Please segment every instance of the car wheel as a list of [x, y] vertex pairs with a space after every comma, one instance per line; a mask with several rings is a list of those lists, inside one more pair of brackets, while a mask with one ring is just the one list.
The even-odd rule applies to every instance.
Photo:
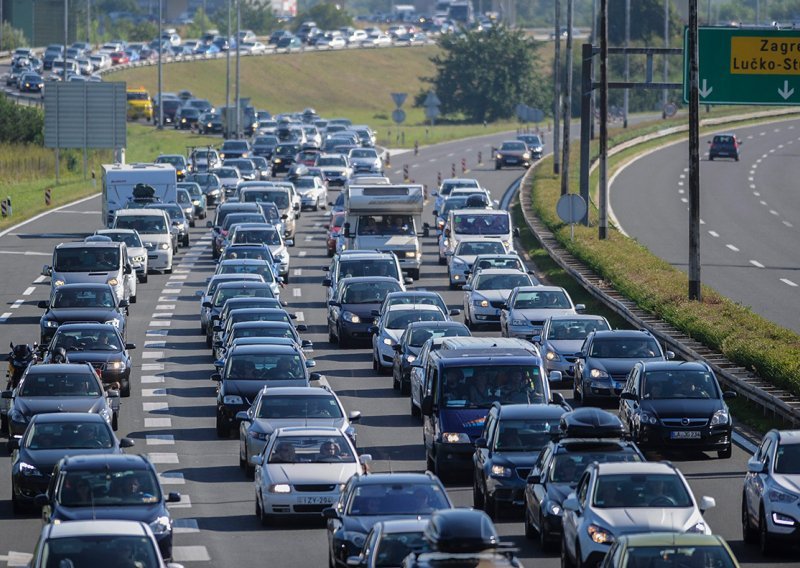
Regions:
[[547, 530], [543, 517], [540, 514], [539, 521], [539, 541], [540, 547], [543, 552], [548, 552], [553, 549], [553, 544], [552, 539], [550, 534]]
[[225, 439], [230, 437], [230, 425], [224, 422], [217, 413], [216, 420], [216, 431], [217, 437]]
[[197, 221], [193, 220], [191, 222], [190, 220], [190, 225], [188, 225], [192, 228], [195, 228], [196, 226], [196, 222]]
[[206, 346], [209, 348], [213, 347], [212, 346], [212, 339], [210, 335], [206, 332]]
[[147, 283], [148, 281], [148, 275], [149, 274], [145, 273], [139, 278], [139, 282], [142, 283]]
[[206, 327], [205, 325], [201, 323], [200, 328], [201, 333], [202, 335], [206, 335], [207, 333]]
[[22, 503], [16, 498], [15, 493], [12, 485], [12, 494], [11, 498], [12, 506], [12, 512], [15, 514], [20, 514], [25, 513], [26, 509]]
[[133, 304], [137, 302], [137, 295], [132, 295], [129, 297], [129, 301], [132, 305]]
[[449, 472], [446, 471], [443, 461], [441, 461], [438, 455], [434, 457], [433, 462], [434, 467], [433, 470], [436, 476], [444, 483], [447, 478], [448, 478]]
[[483, 509], [492, 520], [496, 522], [499, 517], [499, 509], [496, 500], [486, 492], [485, 486], [484, 485], [483, 505]]
[[286, 274], [282, 276], [284, 284], [289, 284], [290, 280], [289, 271], [288, 273], [288, 270]]
[[112, 414], [112, 419], [111, 424], [112, 430], [116, 432], [118, 429], [118, 416], [117, 412]]
[[710, 154], [709, 155], [709, 161], [713, 161], [714, 160], [714, 156]]
[[524, 513], [524, 533], [526, 538], [530, 540], [536, 539], [538, 535], [537, 531], [531, 522], [530, 515], [526, 502]]
[[120, 396], [125, 398], [130, 397], [131, 391], [130, 382], [128, 381], [123, 384], [121, 389], [120, 392]]
[[439, 265], [445, 265], [447, 264], [446, 259], [446, 257], [442, 257], [440, 255], [438, 261]]
[[484, 497], [479, 488], [477, 479], [473, 479], [473, 508], [479, 510], [484, 508]]
[[182, 243], [184, 248], [189, 247], [190, 243], [189, 236], [188, 233], [183, 239]]
[[165, 275], [166, 274], [172, 274], [173, 270], [171, 267], [164, 270]]
[[768, 526], [763, 508], [761, 509], [759, 519], [759, 545], [760, 551], [763, 556], [771, 556], [774, 551], [772, 550], [773, 540], [768, 531]]
[[495, 165], [495, 170], [500, 170], [501, 168], [501, 164], [498, 162], [496, 162]]
[[728, 446], [723, 450], [717, 452], [717, 455], [719, 459], [727, 459], [731, 458], [732, 454], [732, 445], [728, 443]]
[[421, 413], [419, 407], [418, 407], [414, 404], [413, 400], [410, 396], [409, 398], [410, 402], [410, 412], [412, 417], [420, 417]]
[[758, 533], [751, 525], [745, 497], [743, 494], [742, 500], [741, 517], [743, 541], [750, 544], [755, 543], [758, 539]]
[[328, 342], [332, 344], [336, 344], [337, 340], [336, 336], [332, 333], [331, 329], [329, 326], [328, 335]]
[[573, 379], [573, 399], [576, 403], [577, 402], [581, 401], [582, 397], [577, 385], [577, 381]]
[[392, 386], [393, 390], [398, 390], [400, 389], [400, 385], [395, 370], [394, 366], [392, 369]]
[[436, 471], [436, 462], [435, 460], [428, 450], [426, 448], [426, 470], [435, 473]]

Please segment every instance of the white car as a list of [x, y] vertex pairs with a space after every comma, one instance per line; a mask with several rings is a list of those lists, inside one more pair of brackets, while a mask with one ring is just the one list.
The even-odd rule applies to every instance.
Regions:
[[321, 208], [326, 209], [328, 200], [327, 188], [319, 176], [308, 175], [293, 178], [293, 182], [301, 200], [301, 208], [308, 208], [316, 211]]
[[270, 437], [262, 453], [252, 458], [251, 462], [255, 467], [255, 512], [265, 526], [273, 519], [280, 516], [302, 516], [319, 518], [322, 510], [333, 505], [339, 497], [341, 489], [354, 474], [365, 472], [364, 465], [372, 459], [368, 454], [359, 457], [350, 439], [335, 427], [288, 427], [277, 429]]
[[256, 243], [267, 244], [279, 269], [279, 276], [283, 278], [283, 283], [289, 283], [289, 277], [290, 255], [286, 246], [293, 246], [293, 241], [291, 239], [284, 241], [283, 236], [275, 225], [260, 223], [244, 223], [236, 225], [230, 237], [230, 244], [247, 244]]
[[451, 193], [453, 189], [457, 187], [480, 188], [480, 184], [478, 180], [473, 178], [445, 178], [442, 182], [437, 190], [432, 192], [431, 195], [435, 197], [434, 210], [440, 211], [444, 201]]
[[713, 534], [703, 516], [705, 511], [715, 506], [714, 498], [703, 497], [697, 502], [686, 480], [680, 471], [668, 462], [634, 462], [600, 463], [595, 462], [583, 473], [576, 488], [563, 503], [562, 566], [598, 566], [617, 537], [626, 534], [660, 531], [686, 533]]
[[468, 239], [462, 240], [457, 244], [453, 253], [447, 252], [446, 256], [449, 260], [448, 264], [449, 284], [451, 289], [456, 289], [465, 284], [469, 274], [472, 270], [473, 265], [477, 255], [494, 254], [503, 254], [506, 252], [504, 243], [499, 239]]
[[384, 33], [375, 33], [369, 35], [367, 39], [363, 40], [361, 43], [362, 47], [384, 47], [392, 45], [392, 39], [388, 34]]
[[148, 282], [148, 252], [144, 245], [138, 232], [133, 229], [103, 229], [95, 231], [95, 234], [109, 237], [116, 242], [125, 242], [128, 256], [131, 264], [136, 273], [137, 278], [139, 282], [144, 283]]
[[444, 314], [438, 306], [431, 304], [395, 304], [390, 306], [381, 316], [373, 330], [372, 340], [373, 354], [373, 369], [380, 372], [390, 371], [394, 364], [395, 346], [410, 323], [418, 321], [449, 321], [449, 316]]
[[352, 167], [354, 173], [371, 173], [380, 175], [383, 171], [383, 163], [381, 158], [375, 148], [352, 148], [348, 154], [348, 159]]

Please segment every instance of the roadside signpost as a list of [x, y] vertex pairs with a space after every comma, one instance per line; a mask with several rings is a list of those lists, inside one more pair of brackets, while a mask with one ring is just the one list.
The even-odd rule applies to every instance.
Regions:
[[[800, 105], [800, 30], [792, 30], [702, 27], [698, 29], [699, 73], [699, 95], [701, 104]], [[688, 57], [684, 61], [683, 99], [689, 102]], [[684, 35], [684, 52], [688, 54], [688, 27]]]

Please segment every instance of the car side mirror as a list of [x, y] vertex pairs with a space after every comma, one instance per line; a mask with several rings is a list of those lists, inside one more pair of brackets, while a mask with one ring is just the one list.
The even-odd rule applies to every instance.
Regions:
[[301, 340], [301, 347], [304, 349], [312, 349], [313, 347], [313, 342], [309, 340], [305, 339]]
[[365, 560], [362, 556], [358, 555], [359, 556], [349, 556], [346, 561], [346, 565], [349, 567], [360, 567], [366, 565]]
[[562, 381], [563, 379], [563, 375], [561, 371], [553, 370], [555, 371], [551, 371], [548, 377], [548, 381], [552, 383], [557, 383]]
[[261, 455], [255, 455], [250, 457], [250, 463], [253, 465], [262, 465], [263, 463], [263, 459]]
[[551, 404], [560, 405], [558, 406], [567, 407], [568, 405], [562, 393], [558, 392], [551, 393], [551, 401], [550, 399]]
[[576, 304], [575, 307], [576, 312], [581, 313], [583, 313], [586, 309], [586, 308], [585, 304], [581, 304]]
[[300, 204], [294, 204], [293, 209], [296, 211], [300, 211]]
[[716, 506], [716, 502], [714, 498], [707, 496], [703, 496], [700, 501], [699, 508], [702, 514], [708, 510]]
[[[431, 195], [434, 196], [434, 197], [439, 195], [438, 191], [435, 190], [431, 192]], [[434, 213], [435, 214], [436, 214], [435, 210]]]
[[533, 337], [532, 335], [531, 341], [538, 344], [541, 343], [541, 335], [534, 335]]
[[370, 326], [369, 326], [367, 331], [368, 331], [369, 334], [373, 335], [378, 333], [378, 327], [374, 325]]
[[211, 301], [206, 301], [202, 303], [202, 307], [206, 308], [210, 308], [209, 309], [213, 307], [213, 305]]
[[48, 309], [49, 307], [49, 302], [45, 300], [42, 300], [37, 303], [38, 308], [43, 309]]
[[0, 393], [0, 398], [3, 399], [12, 399], [13, 397], [13, 390], [6, 390], [1, 392]]
[[408, 285], [412, 285], [414, 281], [413, 278], [409, 277], [404, 277], [403, 280], [404, 284]]
[[222, 326], [220, 325], [216, 325], [212, 327], [212, 331], [215, 332], [222, 332], [223, 330]]
[[206, 227], [209, 228], [213, 228], [213, 224], [212, 221], [207, 221], [206, 223]]
[[351, 411], [348, 416], [348, 419], [351, 423], [356, 422], [360, 422], [362, 416], [361, 411]]
[[421, 406], [421, 413], [426, 416], [431, 416], [433, 413], [433, 398], [431, 395], [427, 395], [422, 399]]
[[725, 400], [737, 398], [738, 394], [734, 391], [726, 391], [724, 392], [723, 393], [723, 399], [727, 399]]
[[195, 296], [198, 297], [202, 297], [204, 296], [204, 292], [201, 290], [196, 290], [195, 292]]
[[307, 326], [308, 325], [300, 323], [302, 324], [297, 324], [295, 327], [298, 331], [303, 332], [307, 331]]
[[[341, 518], [340, 517], [337, 511], [334, 507], [329, 507], [322, 510], [322, 514], [323, 518], [330, 520], [335, 519]], [[256, 457], [261, 457], [259, 456], [253, 456]]]
[[129, 301], [124, 299], [122, 300], [120, 300], [118, 306], [121, 308], [125, 308], [129, 307]]
[[135, 350], [137, 347], [135, 343], [126, 343], [124, 347], [128, 350]]
[[[438, 211], [434, 209], [432, 213], [434, 217], [438, 217]], [[434, 194], [432, 195], [435, 195], [435, 191]]]
[[462, 311], [459, 309], [450, 309], [449, 311], [449, 315], [452, 316], [456, 316], [460, 315]]
[[445, 253], [446, 258], [447, 257], [450, 257], [454, 256], [454, 252], [449, 250], [448, 249]]
[[625, 391], [620, 394], [620, 399], [633, 401], [636, 402], [639, 400], [639, 396], [634, 393], [629, 391]]
[[130, 265], [126, 265], [123, 270], [124, 274], [128, 275], [132, 273], [132, 269]]
[[294, 243], [295, 244], [293, 239], [286, 239], [285, 241], [285, 245], [289, 247], [294, 247]]
[[479, 437], [475, 442], [475, 447], [481, 449], [486, 449], [487, 447], [487, 442], [486, 438], [482, 437]]
[[134, 440], [130, 438], [125, 437], [120, 439], [119, 444], [120, 448], [128, 448], [133, 447], [135, 446], [135, 442]]
[[520, 236], [520, 232], [519, 228], [514, 228], [513, 232], [513, 236], [518, 237]]
[[758, 458], [753, 457], [748, 460], [747, 465], [747, 469], [749, 473], [759, 474], [764, 473], [768, 473], [768, 467], [766, 463], [761, 462]]
[[334, 307], [338, 307], [341, 305], [340, 302], [333, 300], [329, 300], [328, 302], [328, 306]]
[[535, 473], [528, 476], [526, 480], [526, 483], [530, 485], [536, 485], [541, 483], [541, 476], [539, 473]]
[[235, 418], [237, 421], [244, 422], [248, 422], [250, 421], [250, 417], [247, 412], [248, 411], [240, 411], [236, 413]]
[[667, 352], [666, 350], [665, 356], [667, 360], [671, 360], [675, 359], [675, 354], [673, 351], [669, 350]]
[[564, 501], [562, 506], [564, 510], [569, 511], [580, 511], [580, 506], [578, 500], [574, 493], [573, 493]]
[[710, 144], [708, 145], [712, 144], [712, 142], [710, 139], [708, 142], [707, 140], [707, 144]]
[[402, 345], [398, 343], [399, 344], [395, 344], [392, 346], [392, 350], [398, 353], [402, 352]]
[[316, 366], [316, 362], [314, 360], [310, 360], [310, 359], [305, 361], [305, 367], [308, 368], [312, 368]]
[[324, 278], [322, 281], [322, 286], [325, 287], [330, 287], [332, 283], [332, 282], [331, 278]]
[[176, 492], [170, 492], [167, 497], [166, 502], [169, 503], [173, 503], [180, 502], [181, 500], [181, 494]]
[[222, 380], [221, 374], [219, 373], [215, 373], [211, 375], [210, 379], [213, 381], [214, 381], [218, 382]]
[[470, 285], [463, 285], [462, 287], [462, 291], [468, 291], [466, 292], [472, 291], [472, 286]]

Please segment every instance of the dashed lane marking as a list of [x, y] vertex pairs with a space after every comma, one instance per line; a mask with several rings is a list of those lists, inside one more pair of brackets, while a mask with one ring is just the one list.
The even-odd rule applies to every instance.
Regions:
[[25, 553], [13, 551], [9, 551], [7, 555], [0, 555], [0, 562], [6, 562], [8, 567], [25, 567], [31, 562], [33, 555], [29, 553]]
[[142, 389], [142, 397], [147, 397], [166, 396], [167, 393], [165, 388], [158, 388], [154, 389]]
[[173, 273], [170, 277], [169, 280], [185, 280], [188, 278], [188, 274], [177, 274]]
[[300, 251], [298, 254], [299, 257], [305, 257], [307, 253], [307, 251], [303, 250], [304, 251]]
[[9, 319], [12, 314], [11, 312], [6, 312], [1, 315], [0, 316], [0, 323], [3, 323]]
[[167, 402], [142, 402], [143, 412], [157, 412], [166, 411], [170, 408]]
[[47, 278], [47, 277], [43, 275], [39, 275], [34, 281], [34, 284], [38, 284], [44, 282]]
[[144, 351], [142, 354], [142, 358], [145, 359], [161, 359], [164, 357], [165, 353], [162, 351]]
[[166, 340], [145, 340], [144, 345], [144, 349], [154, 349], [165, 348], [166, 344]]
[[171, 418], [167, 417], [162, 418], [144, 418], [144, 424], [146, 428], [171, 428]]
[[[153, 453], [148, 453], [147, 455], [150, 461], [155, 464], [175, 464], [179, 463], [178, 454], [173, 452], [155, 452]], [[182, 499], [186, 499], [188, 502], [188, 496], [183, 496]], [[189, 502], [188, 506], [191, 506]]]
[[731, 244], [726, 244], [726, 247], [731, 250], [735, 252], [739, 252], [740, 249], [735, 246]]
[[159, 473], [157, 475], [161, 485], [184, 485], [185, 481], [184, 474], [177, 472], [165, 472]]
[[140, 380], [142, 384], [164, 384], [164, 377], [156, 375], [143, 375]]
[[199, 528], [198, 523], [196, 519], [176, 519], [173, 524], [173, 531], [177, 534], [184, 534], [199, 533]]
[[151, 329], [146, 331], [146, 336], [164, 336], [168, 335], [169, 330], [163, 329]]
[[775, 216], [777, 216], [780, 214], [775, 210], [772, 209], [768, 212], [771, 214]]
[[302, 292], [300, 288], [294, 288], [293, 291], [293, 297], [299, 298], [302, 294]]
[[755, 260], [749, 260], [750, 264], [758, 268], [764, 268], [764, 265], [761, 263]]
[[[192, 508], [191, 497], [185, 494], [181, 494], [181, 501], [176, 503], [168, 503], [167, 507], [171, 509], [184, 508]], [[151, 456], [155, 454], [149, 454]], [[163, 455], [168, 455], [167, 453]], [[172, 454], [177, 455], [178, 454]]]
[[796, 287], [799, 285], [798, 284], [786, 278], [781, 278], [780, 281], [790, 286], [791, 287]]
[[302, 268], [295, 268], [297, 269], [293, 269], [293, 276], [297, 277], [302, 275]]
[[170, 318], [173, 316], [174, 312], [168, 311], [161, 311], [163, 312], [158, 312], [155, 313], [150, 317], [155, 318]]
[[158, 310], [174, 310], [176, 305], [174, 304], [158, 304], [155, 309]]
[[791, 222], [785, 220], [781, 222], [785, 225], [785, 226], [790, 228], [794, 226], [793, 225]]
[[149, 327], [170, 327], [172, 323], [171, 321], [160, 321], [154, 320], [149, 322]]
[[29, 287], [25, 289], [22, 294], [24, 296], [28, 296], [32, 294], [37, 289], [34, 287]]
[[21, 306], [23, 305], [24, 301], [25, 300], [19, 299], [15, 301], [14, 301], [10, 307], [10, 309], [17, 309]]
[[303, 322], [305, 321], [304, 314], [303, 312], [295, 312], [296, 320], [298, 322]]
[[175, 440], [173, 435], [165, 434], [149, 435], [149, 434], [145, 436], [147, 445], [175, 445]]
[[9, 251], [1, 250], [0, 254], [14, 255], [31, 256], [51, 256], [53, 253], [46, 253], [31, 251]]
[[173, 559], [177, 562], [209, 562], [211, 559], [205, 546], [173, 546]]

